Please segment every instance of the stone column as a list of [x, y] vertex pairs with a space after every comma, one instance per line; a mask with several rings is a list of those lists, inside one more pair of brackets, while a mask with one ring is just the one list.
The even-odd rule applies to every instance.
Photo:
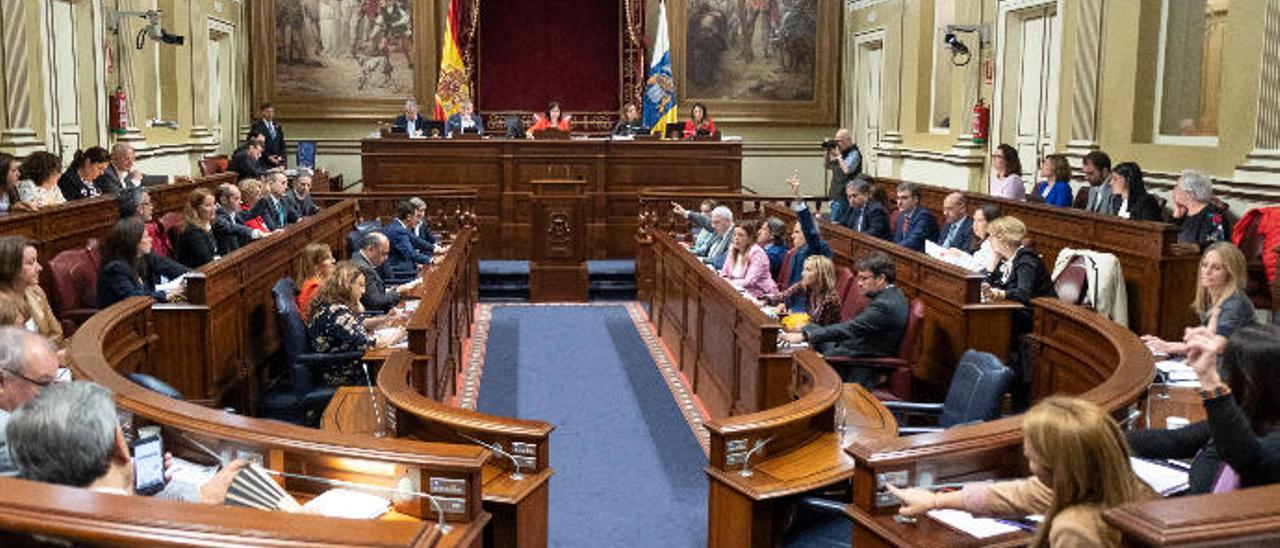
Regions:
[[1254, 145], [1246, 157], [1244, 164], [1237, 167], [1234, 178], [1239, 181], [1280, 184], [1280, 0], [1267, 0], [1265, 6], [1263, 42], [1261, 59]]
[[1079, 157], [1099, 148], [1098, 141], [1100, 70], [1101, 63], [1103, 20], [1103, 0], [1077, 0], [1074, 4], [1078, 6], [1076, 47], [1071, 98], [1071, 121], [1070, 138], [1067, 145], [1069, 155]]
[[28, 37], [35, 33], [29, 27], [27, 9], [28, 2], [1, 2], [0, 7], [0, 48], [0, 67], [3, 84], [0, 88], [0, 93], [3, 97], [3, 107], [0, 112], [3, 117], [3, 127], [0, 131], [0, 147], [11, 149], [17, 156], [24, 156], [33, 151], [44, 149], [43, 142], [37, 141], [35, 130], [31, 127], [30, 86], [30, 70], [27, 47]]

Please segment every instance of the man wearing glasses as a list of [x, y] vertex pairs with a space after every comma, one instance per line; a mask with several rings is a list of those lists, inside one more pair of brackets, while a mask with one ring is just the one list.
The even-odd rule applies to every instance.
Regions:
[[921, 194], [918, 186], [913, 183], [902, 183], [896, 187], [896, 200], [899, 211], [893, 232], [893, 241], [899, 245], [918, 251], [924, 252], [925, 247], [925, 241], [936, 241], [938, 237], [938, 225], [932, 213], [927, 209], [919, 205]]
[[13, 411], [39, 394], [41, 390], [55, 381], [59, 365], [55, 349], [51, 343], [41, 336], [17, 327], [2, 327], [0, 331], [0, 476], [14, 476], [17, 472], [8, 450], [5, 428]]

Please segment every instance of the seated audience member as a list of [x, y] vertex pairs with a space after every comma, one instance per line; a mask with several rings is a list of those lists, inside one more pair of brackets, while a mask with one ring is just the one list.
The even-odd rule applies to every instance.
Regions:
[[1110, 157], [1104, 151], [1095, 150], [1086, 154], [1082, 161], [1082, 173], [1088, 186], [1080, 189], [1075, 198], [1072, 207], [1090, 212], [1105, 214], [1111, 214], [1111, 198], [1112, 188], [1110, 182], [1112, 177]]
[[0, 175], [3, 175], [3, 184], [0, 184], [0, 214], [9, 212], [30, 211], [35, 211], [36, 207], [32, 204], [22, 200], [19, 189], [20, 172], [19, 168], [20, 162], [10, 154], [0, 152]]
[[54, 382], [57, 376], [59, 361], [56, 349], [47, 339], [18, 327], [4, 326], [0, 328], [0, 476], [14, 476], [19, 472], [11, 458], [5, 433], [11, 414], [22, 405], [36, 396], [40, 391]]
[[57, 345], [63, 346], [63, 330], [50, 305], [46, 294], [39, 284], [39, 275], [42, 270], [34, 242], [20, 236], [2, 236], [0, 240], [0, 293], [8, 294], [24, 303], [26, 308], [26, 326], [29, 330], [44, 336]]
[[1118, 547], [1122, 545], [1120, 533], [1101, 518], [1105, 510], [1124, 504], [1154, 499], [1157, 495], [1133, 473], [1129, 459], [1130, 453], [1117, 423], [1095, 404], [1078, 398], [1055, 396], [1044, 399], [1029, 410], [1021, 420], [1024, 437], [1023, 450], [1032, 476], [1024, 479], [970, 483], [960, 491], [937, 492], [916, 488], [887, 487], [902, 503], [899, 514], [917, 516], [936, 509], [960, 509], [979, 516], [1016, 517], [1038, 514], [1044, 516], [1029, 546], [1058, 548], [1075, 547]]
[[315, 202], [311, 192], [313, 181], [313, 172], [306, 168], [299, 168], [296, 176], [286, 191], [284, 199], [286, 204], [298, 219], [314, 215], [321, 210]]
[[1280, 361], [1280, 327], [1259, 325], [1243, 327], [1228, 338], [1218, 334], [1216, 318], [1212, 318], [1206, 327], [1190, 328], [1184, 342], [1187, 352], [1187, 361], [1197, 375], [1207, 420], [1174, 430], [1136, 430], [1128, 432], [1128, 440], [1136, 456], [1155, 459], [1193, 459], [1189, 475], [1189, 494], [1219, 492], [1280, 482], [1280, 370], [1276, 366]]
[[927, 208], [919, 205], [921, 197], [919, 186], [913, 183], [901, 183], [896, 188], [897, 203], [899, 211], [893, 233], [893, 242], [909, 249], [924, 252], [926, 240], [937, 240], [938, 227], [935, 217]]
[[158, 291], [155, 287], [162, 282], [162, 278], [175, 279], [189, 271], [186, 267], [166, 258], [152, 253], [152, 242], [139, 218], [133, 217], [118, 221], [102, 248], [102, 262], [97, 279], [97, 291], [98, 309], [104, 309], [131, 296], [148, 296], [159, 302], [168, 302], [178, 299], [184, 290], [181, 285], [167, 291]]
[[973, 220], [968, 214], [966, 201], [963, 194], [959, 192], [952, 192], [945, 197], [942, 205], [945, 224], [938, 234], [935, 243], [944, 248], [970, 249], [973, 232], [972, 228]]
[[[807, 203], [800, 199], [800, 181], [793, 177], [788, 182], [795, 200], [794, 210], [797, 218], [791, 229], [791, 243], [794, 250], [792, 254], [788, 279], [780, 281], [788, 288], [801, 281], [804, 262], [811, 256], [822, 256], [831, 257], [832, 253], [829, 244], [822, 239]], [[787, 302], [788, 309], [801, 310], [807, 307], [805, 292], [795, 292]]]
[[846, 184], [845, 190], [849, 205], [847, 212], [842, 218], [832, 220], [855, 231], [867, 234], [885, 240], [891, 240], [889, 216], [888, 212], [880, 202], [871, 199], [872, 188], [870, 184], [861, 179], [855, 179]]
[[110, 161], [110, 154], [102, 147], [95, 146], [84, 150], [76, 151], [73, 160], [58, 181], [58, 185], [66, 201], [71, 201], [99, 196], [108, 190], [97, 187], [96, 179], [103, 173]]
[[809, 325], [828, 326], [838, 323], [841, 318], [842, 298], [837, 293], [835, 267], [831, 259], [821, 255], [812, 255], [805, 259], [800, 281], [792, 285], [780, 293], [765, 296], [763, 300], [768, 305], [779, 305], [779, 313], [796, 312], [801, 310], [788, 310], [786, 304], [795, 294], [804, 294], [806, 306], [803, 310], [809, 317]]
[[[909, 308], [907, 299], [894, 284], [895, 266], [891, 258], [883, 252], [874, 251], [856, 263], [857, 282], [869, 301], [864, 309], [848, 321], [824, 326], [812, 324], [804, 328], [802, 332], [784, 334], [785, 339], [793, 343], [807, 341], [814, 350], [826, 356], [859, 357], [882, 357], [896, 354], [908, 322]], [[856, 382], [872, 389], [879, 373], [871, 369], [858, 367], [842, 373], [846, 382]]]
[[239, 178], [262, 178], [267, 172], [260, 160], [263, 153], [263, 145], [255, 141], [247, 141], [242, 148], [233, 153], [228, 169], [236, 173]]
[[990, 195], [1020, 201], [1025, 199], [1025, 187], [1020, 175], [1021, 171], [1021, 165], [1017, 151], [1012, 146], [1002, 143], [997, 147], [997, 151], [992, 154], [992, 172], [990, 180]]
[[61, 205], [67, 201], [58, 185], [62, 172], [62, 165], [59, 157], [50, 153], [42, 151], [37, 151], [30, 154], [20, 167], [19, 195], [22, 202], [26, 202], [36, 209], [51, 206]]
[[154, 205], [146, 188], [132, 188], [121, 191], [117, 196], [118, 219], [123, 219], [136, 216], [144, 222], [145, 229], [152, 240], [153, 253], [163, 256], [169, 256], [173, 249], [173, 244], [169, 239], [167, 232], [160, 222], [154, 218]]
[[1133, 162], [1122, 162], [1114, 167], [1110, 183], [1112, 193], [1110, 214], [1119, 217], [1133, 220], [1163, 222], [1163, 211], [1156, 199], [1146, 191], [1142, 172], [1137, 164]]
[[413, 241], [423, 253], [430, 254], [447, 251], [449, 246], [440, 241], [440, 236], [433, 232], [427, 219], [427, 203], [419, 197], [413, 197], [408, 200], [413, 204], [416, 212], [416, 224], [410, 228], [410, 233], [418, 239]]
[[777, 286], [769, 271], [769, 258], [762, 247], [755, 243], [754, 236], [758, 229], [753, 221], [739, 221], [732, 231], [731, 244], [724, 263], [720, 270], [721, 276], [727, 279], [734, 288], [756, 298], [771, 293], [777, 293]]
[[1022, 349], [1024, 337], [1033, 329], [1033, 311], [1030, 300], [1039, 297], [1055, 297], [1056, 293], [1052, 281], [1041, 257], [1034, 249], [1024, 246], [1023, 241], [1026, 235], [1025, 225], [1015, 217], [1003, 216], [987, 225], [993, 253], [993, 263], [989, 265], [986, 285], [984, 292], [987, 299], [995, 301], [1006, 300], [1020, 303], [1024, 306], [1013, 313], [1010, 356], [1011, 368], [1014, 374], [1011, 384], [1014, 408], [1025, 409], [1029, 404], [1031, 372], [1027, 370], [1029, 363]]
[[[1240, 249], [1228, 242], [1219, 242], [1209, 246], [1202, 255], [1199, 265], [1198, 287], [1191, 307], [1198, 316], [1201, 326], [1206, 325], [1212, 313], [1218, 311], [1217, 333], [1225, 337], [1230, 337], [1238, 329], [1256, 322], [1256, 312], [1249, 298], [1245, 294], [1246, 278], [1246, 261]], [[1165, 341], [1153, 335], [1145, 335], [1141, 338], [1153, 352], [1171, 355], [1184, 355], [1188, 351], [1185, 343], [1174, 341]]]
[[[714, 235], [714, 231], [707, 231], [697, 224], [693, 224], [690, 228], [690, 233], [694, 239], [692, 244], [685, 243], [686, 247], [694, 248], [703, 247], [710, 245], [711, 236]], [[699, 204], [698, 211], [701, 215], [709, 217], [711, 212], [719, 205], [715, 200], [709, 199], [705, 199]]]
[[[365, 276], [360, 268], [349, 262], [344, 261], [336, 264], [332, 273], [312, 298], [310, 305], [307, 331], [312, 351], [320, 353], [336, 353], [388, 347], [406, 336], [402, 327], [382, 336], [371, 335], [370, 331], [391, 326], [396, 320], [396, 316], [390, 315], [361, 319], [361, 300], [365, 291]], [[327, 370], [318, 372], [328, 386], [363, 385], [372, 381], [365, 377], [359, 359], [349, 363], [334, 366]]]
[[760, 225], [756, 235], [756, 243], [762, 247], [769, 259], [770, 267], [770, 275], [775, 279], [788, 251], [786, 244], [786, 224], [781, 220], [775, 217], [769, 217]]
[[266, 186], [260, 179], [241, 179], [238, 184], [243, 199], [238, 217], [241, 223], [253, 229], [265, 232], [271, 232], [261, 215], [254, 213], [257, 203], [266, 195]]
[[1001, 213], [997, 205], [991, 204], [984, 204], [974, 210], [972, 217], [973, 235], [968, 251], [956, 248], [949, 248], [943, 251], [943, 255], [954, 256], [971, 255], [973, 260], [971, 269], [984, 274], [988, 273], [992, 265], [996, 264], [987, 229], [990, 222], [1000, 217]]
[[1070, 207], [1072, 202], [1072, 195], [1070, 186], [1071, 174], [1071, 169], [1064, 155], [1058, 154], [1050, 154], [1041, 161], [1039, 175], [1041, 180], [1036, 183], [1031, 195], [1032, 200], [1058, 207]]
[[[17, 409], [5, 429], [12, 457], [22, 479], [83, 488], [102, 493], [121, 495], [134, 495], [134, 467], [130, 448], [120, 427], [113, 394], [103, 386], [86, 380], [53, 384]], [[233, 478], [247, 462], [237, 459], [223, 468], [194, 493], [170, 493], [168, 488], [156, 497], [222, 505]]]
[[190, 193], [184, 210], [184, 214], [187, 224], [179, 237], [175, 248], [177, 261], [187, 267], [194, 269], [213, 261], [218, 257], [216, 238], [213, 232], [213, 225], [217, 217], [217, 208], [213, 194], [202, 188], [197, 188]]
[[420, 251], [425, 248], [429, 249], [430, 245], [413, 235], [411, 231], [417, 220], [417, 209], [410, 200], [402, 200], [397, 205], [396, 217], [384, 226], [383, 231], [390, 243], [390, 253], [387, 259], [389, 272], [398, 273], [412, 273], [417, 271], [419, 266], [429, 264], [431, 260], [431, 253]]
[[251, 129], [258, 135], [262, 136], [264, 145], [261, 163], [266, 167], [273, 168], [277, 167], [282, 168], [287, 165], [285, 145], [285, 138], [283, 129], [278, 123], [274, 122], [275, 114], [275, 108], [269, 103], [263, 103], [260, 108], [260, 118], [252, 124]]
[[264, 178], [266, 190], [260, 199], [256, 201], [249, 213], [249, 217], [261, 217], [266, 227], [271, 231], [280, 230], [298, 221], [298, 215], [285, 204], [285, 192], [287, 188], [287, 177], [282, 173], [271, 173]]
[[29, 318], [28, 308], [25, 302], [19, 297], [6, 292], [0, 292], [0, 326], [7, 326], [25, 328]]
[[251, 228], [243, 224], [240, 216], [241, 206], [241, 191], [236, 185], [229, 183], [222, 183], [217, 189], [215, 197], [216, 201], [216, 208], [213, 229], [218, 255], [225, 256], [251, 241], [264, 236], [265, 232]]
[[406, 101], [403, 112], [392, 122], [392, 131], [405, 134], [409, 136], [422, 136], [429, 122], [419, 114], [419, 107], [415, 100], [410, 99]]
[[1206, 174], [1191, 170], [1184, 170], [1173, 192], [1173, 220], [1180, 228], [1178, 242], [1198, 245], [1202, 250], [1215, 242], [1230, 241], [1233, 233], [1233, 227], [1224, 210], [1213, 202], [1212, 181]]
[[446, 136], [450, 137], [461, 134], [473, 134], [483, 136], [484, 133], [482, 117], [474, 112], [474, 104], [469, 100], [464, 100], [460, 106], [460, 111], [454, 114], [447, 119], [445, 129]]
[[723, 265], [732, 241], [733, 214], [726, 206], [718, 206], [712, 210], [709, 216], [685, 210], [682, 206], [676, 203], [673, 207], [674, 213], [685, 218], [691, 223], [711, 233], [710, 239], [705, 248], [695, 245], [691, 250], [703, 263], [710, 264], [719, 270]]
[[714, 121], [710, 118], [705, 105], [701, 102], [697, 102], [692, 106], [691, 113], [691, 118], [685, 123], [683, 131], [683, 139], [689, 139], [701, 135], [711, 135], [716, 133], [716, 127]]
[[124, 143], [117, 143], [112, 147], [110, 155], [110, 162], [102, 174], [95, 180], [104, 193], [116, 194], [123, 190], [140, 187], [166, 184], [171, 180], [166, 176], [150, 176], [144, 175], [135, 167], [136, 157], [135, 151], [131, 145]]
[[357, 267], [364, 276], [364, 289], [359, 300], [365, 310], [372, 312], [385, 313], [398, 304], [400, 297], [397, 291], [393, 288], [387, 287], [378, 270], [386, 260], [390, 252], [390, 245], [386, 236], [380, 232], [374, 231], [364, 236], [360, 243], [361, 248], [354, 253], [350, 262]]
[[336, 261], [328, 244], [322, 243], [313, 243], [307, 245], [302, 252], [299, 267], [299, 278], [303, 280], [297, 298], [297, 302], [301, 316], [305, 318], [309, 317], [308, 313], [310, 301], [326, 279], [332, 274]]
[[527, 137], [531, 139], [538, 133], [548, 129], [556, 129], [566, 133], [570, 132], [570, 123], [571, 115], [562, 114], [561, 107], [558, 102], [552, 101], [548, 106], [544, 113], [535, 113], [534, 118], [534, 123], [527, 131]]
[[628, 103], [624, 106], [622, 118], [614, 128], [612, 135], [622, 137], [647, 134], [649, 130], [644, 126], [641, 116], [640, 110], [635, 103]]

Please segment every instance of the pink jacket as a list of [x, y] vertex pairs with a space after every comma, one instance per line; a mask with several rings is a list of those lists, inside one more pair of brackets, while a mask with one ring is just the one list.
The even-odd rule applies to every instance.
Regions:
[[747, 261], [739, 276], [734, 274], [735, 252], [730, 251], [721, 270], [721, 276], [726, 278], [734, 288], [744, 291], [754, 297], [759, 298], [766, 294], [776, 293], [778, 290], [775, 282], [771, 275], [769, 259], [765, 251], [757, 244], [753, 244], [747, 253]]

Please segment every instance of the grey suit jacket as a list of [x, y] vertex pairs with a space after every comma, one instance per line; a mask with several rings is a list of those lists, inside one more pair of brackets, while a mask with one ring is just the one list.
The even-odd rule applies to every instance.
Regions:
[[387, 290], [384, 282], [377, 270], [364, 256], [358, 249], [353, 253], [351, 261], [362, 273], [365, 277], [365, 292], [361, 299], [361, 303], [368, 312], [384, 312], [395, 306], [399, 301], [399, 294], [394, 290]]

